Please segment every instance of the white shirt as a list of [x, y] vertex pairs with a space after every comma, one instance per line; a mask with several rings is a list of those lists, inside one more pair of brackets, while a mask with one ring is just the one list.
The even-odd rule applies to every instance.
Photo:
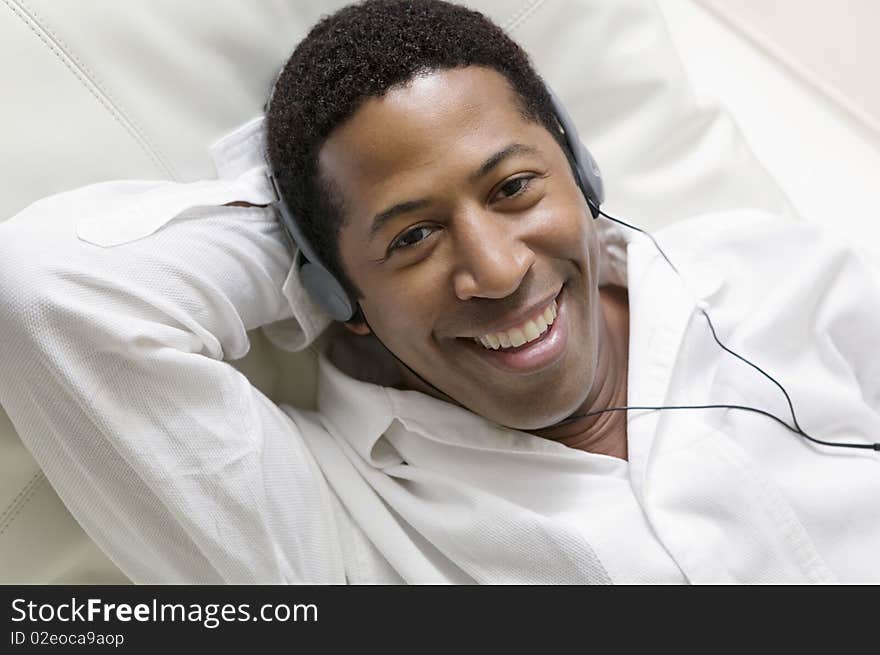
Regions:
[[[261, 327], [276, 344], [301, 348], [326, 326], [292, 278], [291, 255], [272, 211], [256, 207], [222, 207], [235, 200], [261, 204], [271, 199], [259, 159], [247, 145], [254, 136], [255, 124], [215, 151], [221, 180], [190, 184], [127, 181], [98, 184], [41, 200], [0, 226], [0, 403], [73, 516], [126, 574], [136, 583], [545, 583], [880, 582], [880, 452], [815, 446], [765, 416], [733, 409], [628, 411], [628, 461], [586, 452], [492, 423], [481, 416], [418, 392], [390, 388], [394, 367], [373, 341], [331, 328], [318, 341], [318, 412], [277, 406], [228, 363], [248, 353], [248, 331]], [[697, 303], [705, 303], [721, 341], [777, 378], [790, 394], [801, 428], [818, 439], [862, 443], [880, 442], [880, 267], [816, 226], [745, 210], [691, 218], [654, 234], [683, 277], [676, 276], [647, 238], [597, 220], [605, 247], [601, 282], [627, 286], [630, 306], [629, 405], [738, 404], [764, 409], [792, 423], [780, 388], [715, 344]]]

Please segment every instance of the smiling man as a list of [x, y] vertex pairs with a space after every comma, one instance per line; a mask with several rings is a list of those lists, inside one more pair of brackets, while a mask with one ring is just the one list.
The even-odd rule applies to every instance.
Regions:
[[521, 48], [481, 15], [456, 6], [430, 2], [380, 2], [345, 9], [315, 28], [299, 47], [278, 80], [269, 109], [269, 152], [276, 175], [330, 266], [360, 300], [358, 318], [346, 325], [359, 335], [373, 333], [395, 356], [405, 386], [460, 405], [499, 424], [528, 431], [576, 448], [626, 459], [626, 416], [611, 412], [556, 426], [570, 415], [626, 403], [628, 311], [626, 288], [599, 285], [600, 244], [586, 200], [576, 183], [547, 92]]
[[[656, 233], [674, 268], [648, 239], [594, 214], [579, 186], [546, 89], [520, 47], [481, 14], [443, 2], [375, 0], [329, 15], [301, 41], [276, 82], [265, 122], [251, 121], [212, 150], [222, 179], [186, 184], [123, 181], [100, 184], [43, 199], [0, 227], [0, 402], [72, 514], [133, 581], [149, 583], [565, 583], [880, 582], [880, 457], [870, 449], [880, 434], [880, 274], [874, 262], [815, 227], [746, 209], [693, 217]], [[244, 357], [251, 345], [248, 332], [260, 327], [279, 345], [296, 335], [317, 354], [317, 410], [275, 404], [227, 361]], [[274, 178], [302, 228], [358, 310], [328, 330], [306, 295], [273, 202], [262, 145], [263, 137]], [[756, 368], [717, 345], [715, 336], [762, 368]]]

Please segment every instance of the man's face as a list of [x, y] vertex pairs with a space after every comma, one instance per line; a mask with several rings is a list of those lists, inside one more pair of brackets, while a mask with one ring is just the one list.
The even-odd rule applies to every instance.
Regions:
[[[347, 222], [339, 236], [342, 265], [365, 295], [360, 304], [370, 326], [383, 343], [416, 372], [463, 406], [498, 423], [521, 430], [549, 426], [579, 409], [593, 385], [597, 364], [600, 305], [597, 285], [600, 249], [591, 216], [562, 149], [544, 127], [523, 117], [507, 80], [494, 70], [474, 66], [425, 74], [366, 103], [328, 138], [319, 155], [321, 169], [341, 192]], [[473, 339], [489, 334], [518, 341], [514, 328], [534, 319], [536, 329], [543, 329], [537, 316], [551, 317], [554, 298], [558, 312], [551, 326], [537, 339], [514, 350], [485, 348]]]

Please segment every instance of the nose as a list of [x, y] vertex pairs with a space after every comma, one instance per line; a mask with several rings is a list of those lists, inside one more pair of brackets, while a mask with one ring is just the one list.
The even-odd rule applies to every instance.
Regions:
[[525, 275], [535, 262], [536, 256], [533, 250], [523, 241], [522, 236], [516, 226], [517, 218], [496, 213], [486, 208], [480, 208], [467, 212], [461, 212], [456, 223], [455, 243], [456, 249], [456, 267], [454, 273], [454, 287], [457, 297], [463, 301], [475, 297], [502, 298], [512, 294], [519, 288]]

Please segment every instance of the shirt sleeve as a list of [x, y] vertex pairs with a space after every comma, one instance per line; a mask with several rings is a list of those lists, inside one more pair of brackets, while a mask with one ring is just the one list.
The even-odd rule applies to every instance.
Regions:
[[249, 349], [248, 330], [292, 316], [281, 288], [292, 260], [272, 210], [256, 207], [194, 207], [150, 235], [106, 248], [76, 238], [76, 220], [118, 201], [120, 194], [138, 194], [138, 183], [104, 183], [44, 199], [0, 225], [0, 400], [18, 433], [76, 520], [134, 583], [341, 583], [344, 579], [328, 488], [300, 433], [311, 422], [300, 413], [286, 414], [226, 361], [244, 356]]

